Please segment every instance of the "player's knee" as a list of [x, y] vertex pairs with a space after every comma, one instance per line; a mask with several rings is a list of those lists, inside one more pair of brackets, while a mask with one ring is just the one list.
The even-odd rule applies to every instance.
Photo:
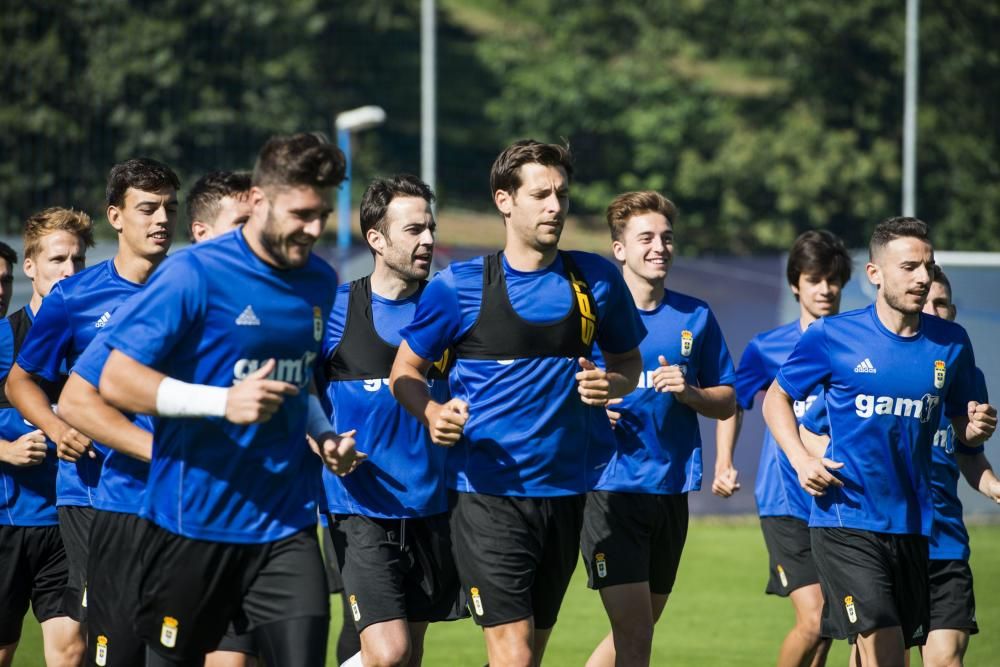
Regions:
[[949, 643], [946, 645], [939, 644], [933, 645], [928, 644], [922, 651], [922, 662], [925, 667], [963, 667], [963, 656], [964, 652], [960, 646], [954, 643]]
[[637, 623], [632, 625], [613, 625], [612, 630], [614, 644], [616, 653], [621, 657], [630, 656], [644, 656], [649, 654], [651, 647], [653, 635], [653, 626], [649, 623]]
[[405, 667], [410, 663], [411, 653], [409, 643], [401, 641], [378, 642], [371, 646], [364, 646], [362, 658], [365, 667]]
[[9, 667], [12, 665], [14, 654], [18, 645], [17, 641], [8, 644], [0, 645], [0, 667]]
[[85, 652], [85, 645], [82, 638], [75, 638], [71, 641], [68, 641], [58, 646], [46, 646], [44, 650], [46, 665], [49, 667], [77, 667], [82, 664]]

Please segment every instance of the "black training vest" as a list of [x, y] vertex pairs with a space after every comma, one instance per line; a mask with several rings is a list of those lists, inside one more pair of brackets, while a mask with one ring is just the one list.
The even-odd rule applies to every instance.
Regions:
[[[339, 344], [324, 366], [326, 381], [368, 380], [388, 378], [398, 349], [381, 338], [377, 332], [373, 319], [370, 275], [351, 282], [344, 330]], [[451, 355], [447, 351], [442, 359], [433, 365], [428, 374], [428, 379], [439, 380], [446, 377]], [[421, 288], [427, 283], [422, 282]]]
[[455, 346], [456, 356], [460, 358], [494, 360], [546, 357], [581, 357], [590, 358], [596, 330], [597, 316], [596, 304], [588, 284], [569, 253], [560, 251], [564, 269], [569, 277], [573, 305], [565, 317], [552, 323], [538, 324], [527, 322], [517, 314], [510, 302], [503, 267], [502, 252], [484, 257], [482, 296], [479, 315], [474, 325]]
[[[28, 315], [26, 306], [8, 317], [13, 332], [13, 349], [12, 360], [16, 361], [20, 349], [32, 325], [32, 320]], [[59, 382], [52, 382], [35, 375], [35, 379], [46, 394], [51, 404], [57, 403], [60, 392], [65, 382], [65, 378], [61, 378]], [[13, 407], [6, 395], [6, 388], [7, 376], [4, 376], [0, 382], [0, 409]]]

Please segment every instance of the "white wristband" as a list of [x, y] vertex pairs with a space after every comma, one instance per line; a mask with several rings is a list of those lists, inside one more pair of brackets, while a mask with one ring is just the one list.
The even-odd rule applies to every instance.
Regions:
[[321, 404], [318, 397], [314, 394], [310, 394], [308, 404], [307, 427], [307, 434], [315, 439], [326, 433], [333, 432], [334, 429]]
[[225, 417], [228, 388], [183, 382], [166, 376], [157, 388], [156, 403], [157, 414], [162, 417]]

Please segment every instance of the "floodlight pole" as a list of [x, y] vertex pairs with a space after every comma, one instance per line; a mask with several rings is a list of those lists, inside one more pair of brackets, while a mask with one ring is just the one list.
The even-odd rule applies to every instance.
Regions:
[[386, 116], [385, 112], [381, 107], [369, 105], [340, 113], [336, 116], [335, 123], [338, 146], [344, 155], [346, 164], [345, 179], [338, 192], [337, 208], [338, 216], [337, 245], [339, 249], [344, 250], [350, 248], [351, 238], [351, 175], [352, 171], [351, 140], [352, 133], [375, 127], [385, 122]]
[[436, 45], [435, 0], [421, 0], [421, 179], [434, 190], [436, 185]]
[[902, 211], [904, 216], [916, 216], [915, 198], [917, 119], [918, 58], [919, 0], [907, 0], [905, 60], [905, 94], [903, 128], [903, 162]]

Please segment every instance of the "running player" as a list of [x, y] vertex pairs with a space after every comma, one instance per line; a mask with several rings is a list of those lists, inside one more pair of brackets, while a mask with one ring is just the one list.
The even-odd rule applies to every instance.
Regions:
[[252, 630], [268, 665], [323, 665], [329, 616], [325, 576], [316, 536], [316, 498], [320, 492], [320, 463], [306, 444], [307, 425], [328, 464], [349, 467], [353, 460], [353, 439], [335, 437], [318, 401], [307, 394], [336, 288], [336, 272], [310, 252], [330, 213], [329, 190], [344, 180], [344, 157], [337, 149], [311, 133], [272, 138], [263, 146], [253, 173], [252, 216], [240, 231], [188, 248], [166, 262], [154, 276], [147, 291], [125, 303], [107, 340], [112, 350], [100, 378], [100, 394], [123, 411], [154, 415], [155, 445], [141, 515], [147, 519], [141, 555], [140, 600], [135, 626], [147, 645], [147, 665], [201, 665], [206, 652], [215, 648], [231, 621], [239, 631]]
[[[783, 640], [777, 662], [779, 667], [797, 667], [804, 664], [818, 667], [825, 664], [831, 641], [820, 634], [823, 599], [811, 553], [808, 525], [812, 500], [800, 487], [794, 470], [768, 430], [762, 447], [755, 485], [755, 497], [769, 559], [769, 577], [765, 592], [790, 599], [795, 610], [795, 624]], [[752, 409], [756, 393], [766, 390], [806, 329], [819, 318], [839, 313], [842, 288], [851, 277], [851, 259], [842, 242], [829, 231], [807, 231], [798, 237], [790, 250], [786, 270], [788, 283], [799, 305], [799, 319], [754, 337], [745, 349], [738, 367], [735, 385], [738, 405], [736, 415], [717, 424], [717, 458], [712, 489], [715, 494], [728, 498], [740, 488], [733, 462], [733, 454], [744, 410]], [[819, 395], [812, 391], [804, 400], [795, 404], [795, 413], [800, 418]]]
[[213, 238], [244, 224], [249, 218], [251, 211], [249, 192], [251, 185], [250, 174], [242, 172], [215, 171], [202, 176], [192, 187], [185, 202], [189, 223], [188, 235], [190, 240], [195, 243]]
[[[635, 387], [642, 367], [638, 346], [645, 332], [625, 284], [614, 265], [594, 254], [558, 251], [558, 243], [568, 209], [571, 157], [565, 147], [526, 140], [513, 143], [495, 160], [490, 177], [494, 202], [505, 220], [506, 244], [502, 252], [451, 265], [428, 284], [411, 324], [405, 328], [390, 380], [395, 397], [429, 429], [434, 443], [453, 447], [448, 456], [448, 485], [453, 491], [451, 525], [456, 564], [476, 622], [483, 626], [489, 660], [494, 666], [539, 664], [577, 560], [585, 493], [594, 487], [615, 446], [605, 409], [608, 399], [624, 396]], [[453, 399], [443, 404], [432, 399], [424, 378], [434, 362], [453, 347], [457, 363], [449, 375]], [[594, 342], [602, 349], [607, 369], [598, 369], [590, 359]]]
[[[29, 425], [7, 399], [4, 390], [7, 374], [42, 302], [57, 281], [75, 274], [84, 267], [86, 248], [93, 246], [91, 219], [84, 213], [64, 208], [49, 208], [28, 218], [24, 232], [24, 272], [32, 282], [32, 295], [28, 305], [0, 322], [0, 424], [0, 598], [0, 665], [10, 665], [21, 634], [22, 623], [29, 604], [41, 625], [46, 665], [79, 665], [85, 649], [78, 622], [67, 615], [64, 600], [67, 578], [66, 554], [59, 531], [56, 504], [57, 460], [42, 432]], [[57, 398], [61, 382], [45, 383], [46, 394], [53, 403]]]
[[698, 414], [717, 419], [730, 417], [735, 410], [735, 372], [722, 332], [709, 306], [700, 300], [665, 288], [674, 253], [674, 224], [678, 213], [673, 203], [655, 191], [620, 194], [609, 206], [606, 215], [612, 238], [612, 249], [649, 335], [640, 344], [644, 367], [637, 389], [622, 399], [619, 407], [611, 408], [618, 448], [595, 490], [587, 495], [581, 544], [591, 588], [598, 589], [612, 625], [612, 632], [599, 644], [587, 663], [589, 667], [649, 664], [654, 624], [661, 614], [674, 583], [688, 528], [687, 492], [700, 489], [702, 469]]
[[169, 250], [176, 215], [178, 178], [165, 164], [140, 157], [116, 165], [110, 170], [107, 186], [107, 217], [118, 236], [118, 249], [115, 257], [58, 283], [44, 301], [12, 369], [8, 382], [8, 396], [21, 413], [56, 443], [60, 461], [56, 487], [59, 522], [69, 564], [68, 614], [82, 622], [87, 604], [85, 585], [95, 494], [105, 451], [91, 447], [91, 441], [56, 415], [41, 383], [54, 381], [73, 364], [122, 301], [139, 289]]
[[[903, 665], [905, 647], [924, 644], [929, 626], [928, 545], [933, 516], [930, 467], [932, 445], [941, 410], [951, 421], [956, 435], [972, 448], [982, 443], [996, 428], [996, 409], [977, 400], [973, 353], [967, 334], [958, 325], [921, 313], [932, 281], [934, 258], [925, 223], [913, 218], [891, 218], [877, 225], [870, 244], [869, 280], [877, 289], [876, 303], [867, 308], [823, 319], [811, 325], [777, 375], [764, 401], [764, 419], [795, 469], [801, 485], [815, 498], [809, 523], [814, 558], [826, 602], [822, 630], [831, 637], [855, 639], [862, 665]], [[824, 388], [832, 441], [824, 457], [813, 456], [802, 444], [792, 402], [805, 399], [816, 386]]]
[[17, 252], [6, 243], [0, 242], [0, 317], [5, 317], [7, 313], [13, 292], [14, 272], [14, 267], [17, 262]]
[[[460, 588], [451, 550], [444, 479], [446, 449], [432, 444], [425, 427], [394, 400], [387, 382], [400, 341], [400, 330], [411, 322], [430, 272], [434, 246], [433, 192], [426, 184], [412, 175], [373, 180], [361, 201], [361, 230], [374, 257], [374, 272], [340, 288], [323, 345], [325, 395], [336, 431], [358, 430], [357, 447], [368, 455], [367, 462], [345, 478], [327, 471], [324, 476], [331, 535], [350, 611], [362, 639], [358, 665], [420, 665], [428, 622], [447, 620], [455, 606]], [[447, 401], [446, 360], [430, 370], [431, 394], [440, 402]]]

